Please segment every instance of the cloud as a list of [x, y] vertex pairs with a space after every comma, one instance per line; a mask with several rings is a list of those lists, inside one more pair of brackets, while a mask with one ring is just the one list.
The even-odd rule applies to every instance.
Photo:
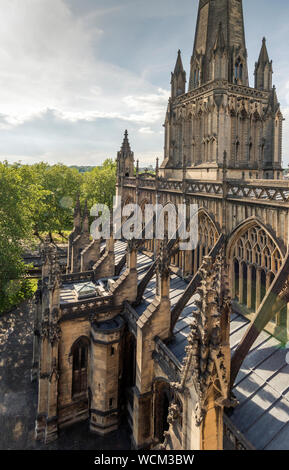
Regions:
[[155, 132], [149, 127], [143, 127], [139, 129], [139, 133], [146, 134], [154, 134]]
[[[122, 141], [124, 129], [128, 128], [133, 150], [140, 163], [152, 164], [157, 156], [162, 158], [163, 148], [163, 125], [169, 94], [170, 72], [173, 68], [178, 48], [182, 48], [184, 65], [188, 72], [190, 56], [192, 51], [197, 2], [183, 0], [181, 9], [175, 0], [146, 0], [96, 0], [10, 0], [1, 2], [0, 43], [0, 159], [19, 160], [30, 162], [42, 159], [54, 162], [99, 164], [107, 156], [114, 157]], [[288, 53], [286, 47], [287, 28], [285, 22], [284, 7], [276, 20], [280, 26], [277, 31], [272, 32], [269, 44], [270, 55], [274, 61], [274, 78], [284, 117], [284, 157], [286, 165], [289, 152], [289, 112]], [[272, 30], [272, 2], [263, 0], [248, 1], [244, 3], [246, 19], [248, 45], [251, 71], [260, 49], [260, 41], [256, 41], [257, 36], [261, 38], [266, 30]], [[261, 5], [265, 5], [264, 21], [256, 26], [255, 16]]]
[[[25, 123], [30, 123], [30, 129], [35, 129], [34, 141], [45, 140], [36, 123], [50, 123], [46, 130], [48, 136], [56, 132], [58, 144], [61, 137], [61, 122], [79, 123], [88, 122], [99, 124], [99, 120], [127, 122], [133, 127], [154, 124], [161, 126], [161, 121], [164, 115], [168, 94], [165, 90], [158, 88], [128, 69], [106, 61], [101, 56], [100, 40], [107, 32], [98, 24], [104, 15], [111, 12], [95, 9], [91, 15], [75, 15], [65, 0], [11, 0], [1, 5], [2, 20], [0, 26], [0, 101], [1, 105], [0, 132], [4, 132], [0, 148], [2, 156], [10, 153], [14, 155], [17, 145], [9, 135], [20, 138]], [[70, 142], [63, 135], [63, 139], [67, 144], [67, 151], [69, 155], [73, 137]], [[46, 118], [49, 110], [53, 115], [53, 120]], [[58, 123], [58, 130], [52, 125], [52, 121]], [[87, 143], [83, 142], [84, 153]], [[111, 142], [111, 136], [106, 138]], [[76, 133], [81, 133], [75, 128]]]

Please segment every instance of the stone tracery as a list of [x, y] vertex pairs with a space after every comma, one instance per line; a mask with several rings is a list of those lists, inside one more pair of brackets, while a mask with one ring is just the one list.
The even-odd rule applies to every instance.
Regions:
[[232, 297], [238, 300], [240, 304], [245, 305], [248, 309], [257, 310], [282, 265], [283, 257], [281, 250], [273, 239], [265, 229], [257, 223], [251, 222], [235, 237], [228, 251], [228, 257], [231, 262], [231, 272], [233, 280], [232, 285]]

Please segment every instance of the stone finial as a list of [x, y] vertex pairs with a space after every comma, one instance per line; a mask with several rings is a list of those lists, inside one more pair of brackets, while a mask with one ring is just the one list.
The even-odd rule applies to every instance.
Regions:
[[157, 269], [161, 277], [169, 277], [170, 273], [170, 258], [168, 250], [168, 241], [167, 234], [166, 232], [164, 240], [161, 241], [160, 245], [160, 249], [158, 263]]
[[[200, 426], [206, 413], [206, 399], [209, 388], [214, 382], [216, 378], [214, 374], [218, 376], [220, 387], [218, 391], [222, 400], [228, 400], [229, 389], [228, 372], [226, 367], [225, 346], [221, 329], [221, 324], [223, 304], [225, 300], [225, 292], [222, 293], [224, 277], [224, 258], [221, 252], [214, 263], [210, 256], [204, 258], [200, 272], [202, 280], [200, 286], [197, 291], [199, 298], [195, 303], [199, 310], [194, 315], [190, 332], [181, 374], [181, 380], [179, 384], [174, 384], [174, 388], [180, 392], [193, 378], [198, 398], [195, 410], [195, 421], [197, 426]], [[229, 346], [226, 353], [230, 354]]]
[[172, 73], [171, 82], [171, 95], [173, 99], [180, 95], [185, 93], [186, 85], [186, 73], [184, 70], [181, 57], [181, 52], [179, 49], [177, 59], [174, 71], [174, 73]]
[[159, 159], [157, 156], [156, 161], [156, 177], [160, 176], [159, 175]]
[[88, 233], [89, 231], [89, 221], [90, 213], [88, 209], [88, 203], [86, 199], [85, 202], [83, 217], [83, 231], [84, 233]]
[[273, 72], [272, 61], [270, 61], [268, 52], [266, 44], [266, 39], [267, 38], [263, 37], [262, 44], [258, 60], [255, 65], [255, 88], [268, 91], [272, 89], [272, 80]]
[[128, 136], [128, 132], [129, 131], [125, 130], [123, 142], [121, 148], [121, 152], [124, 154], [130, 154], [131, 152], [130, 144], [129, 141]]
[[79, 193], [77, 195], [75, 208], [74, 211], [74, 215], [75, 217], [79, 215], [80, 214], [81, 214], [80, 198]]
[[174, 74], [177, 75], [184, 72], [184, 70], [181, 55], [181, 51], [179, 48], [178, 52], [177, 59], [174, 71]]

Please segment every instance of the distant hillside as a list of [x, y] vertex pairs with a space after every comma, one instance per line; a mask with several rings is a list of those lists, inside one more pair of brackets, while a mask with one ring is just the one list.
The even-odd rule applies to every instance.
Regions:
[[92, 171], [95, 167], [96, 166], [79, 166], [73, 165], [69, 167], [75, 169], [79, 171], [79, 173], [84, 173]]

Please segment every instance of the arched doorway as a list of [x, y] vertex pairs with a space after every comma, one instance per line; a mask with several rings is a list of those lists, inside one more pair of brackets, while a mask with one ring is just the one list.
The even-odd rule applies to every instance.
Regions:
[[134, 398], [134, 389], [136, 382], [136, 341], [135, 337], [133, 333], [127, 330], [124, 336], [123, 349], [122, 377], [120, 391], [120, 399], [122, 414], [122, 418], [133, 430], [133, 420]]
[[77, 340], [76, 340], [71, 349], [72, 361], [72, 397], [74, 398], [78, 396], [87, 394], [88, 386], [88, 359], [89, 341], [87, 337], [81, 337]]
[[154, 405], [154, 436], [159, 442], [163, 442], [164, 438], [164, 432], [169, 429], [169, 425], [167, 420], [170, 403], [172, 398], [172, 394], [169, 383], [160, 381], [155, 383], [154, 392], [155, 396]]

